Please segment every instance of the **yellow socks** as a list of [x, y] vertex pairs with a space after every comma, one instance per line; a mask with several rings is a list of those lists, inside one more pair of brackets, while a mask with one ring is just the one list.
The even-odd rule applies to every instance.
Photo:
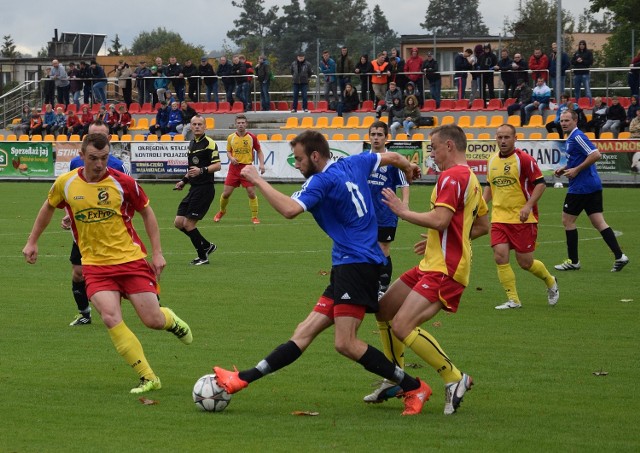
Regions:
[[257, 196], [254, 198], [249, 198], [249, 202], [251, 214], [252, 219], [253, 218], [257, 218], [258, 216], [258, 200]]
[[152, 370], [144, 355], [143, 349], [141, 344], [133, 332], [125, 325], [124, 320], [109, 330], [108, 331], [112, 341], [117, 351], [142, 379], [143, 378], [150, 380], [156, 379], [156, 376]]
[[169, 309], [165, 307], [160, 307], [160, 311], [165, 315], [165, 324], [163, 328], [163, 330], [167, 330], [171, 328], [174, 324], [175, 320], [173, 314], [173, 312]]
[[400, 368], [404, 368], [404, 355], [405, 345], [398, 338], [393, 335], [389, 321], [378, 321], [377, 323], [384, 353], [387, 358]]
[[229, 198], [225, 198], [221, 196], [220, 201], [220, 211], [222, 212], [226, 212], [226, 208], [229, 202]]
[[511, 266], [507, 263], [508, 264], [497, 265], [497, 272], [499, 280], [505, 291], [508, 299], [520, 304], [520, 302], [516, 287], [516, 278]]
[[415, 353], [436, 370], [445, 383], [458, 382], [462, 377], [461, 372], [457, 369], [446, 355], [434, 337], [424, 330], [417, 326], [403, 341], [404, 344], [412, 349]]
[[553, 276], [549, 272], [545, 266], [542, 262], [538, 260], [534, 260], [532, 266], [527, 270], [531, 273], [538, 278], [544, 281], [547, 287], [547, 288], [551, 288], [555, 284], [555, 280]]

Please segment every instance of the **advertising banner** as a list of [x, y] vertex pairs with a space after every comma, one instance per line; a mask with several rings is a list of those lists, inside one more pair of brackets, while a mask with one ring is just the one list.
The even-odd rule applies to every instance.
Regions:
[[0, 142], [0, 177], [50, 178], [54, 176], [54, 166], [53, 151], [51, 143], [35, 142]]

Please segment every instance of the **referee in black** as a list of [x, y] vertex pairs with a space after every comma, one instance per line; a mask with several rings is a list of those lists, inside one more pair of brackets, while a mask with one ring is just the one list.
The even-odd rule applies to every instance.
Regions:
[[179, 204], [174, 222], [175, 227], [189, 237], [199, 256], [189, 263], [196, 266], [209, 264], [208, 255], [216, 250], [217, 246], [204, 238], [197, 228], [197, 222], [205, 217], [215, 196], [214, 179], [214, 172], [221, 170], [221, 164], [218, 149], [215, 141], [206, 135], [205, 119], [199, 115], [194, 115], [191, 120], [191, 129], [194, 135], [188, 147], [188, 171], [182, 179], [176, 183], [174, 190], [182, 190], [188, 182], [191, 186], [187, 195]]

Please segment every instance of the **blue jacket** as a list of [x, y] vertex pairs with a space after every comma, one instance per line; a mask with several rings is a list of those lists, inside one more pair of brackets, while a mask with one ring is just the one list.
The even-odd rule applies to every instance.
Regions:
[[[566, 71], [571, 67], [570, 60], [568, 54], [564, 52], [561, 52], [561, 71], [560, 76], [564, 76]], [[556, 55], [550, 52], [549, 57], [549, 74], [551, 79], [555, 78], [556, 72]]]
[[169, 108], [167, 107], [161, 108], [163, 107], [159, 108], [156, 117], [156, 124], [161, 127], [165, 127], [168, 125], [169, 119]]
[[322, 73], [325, 74], [325, 81], [331, 83], [336, 82], [337, 78], [335, 74], [337, 70], [337, 66], [335, 62], [331, 57], [327, 61], [321, 60], [319, 66]]
[[175, 126], [179, 124], [182, 124], [182, 111], [179, 109], [176, 110], [172, 109], [169, 112], [168, 122], [168, 126]]

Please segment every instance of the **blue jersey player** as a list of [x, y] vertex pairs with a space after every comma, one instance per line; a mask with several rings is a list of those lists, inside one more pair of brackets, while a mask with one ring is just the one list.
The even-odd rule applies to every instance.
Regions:
[[[390, 252], [390, 244], [395, 238], [398, 218], [387, 205], [382, 202], [382, 190], [388, 188], [396, 192], [397, 188], [401, 190], [401, 199], [404, 204], [409, 205], [409, 184], [403, 172], [392, 166], [380, 166], [367, 178], [373, 201], [378, 224], [378, 243], [386, 259], [386, 263], [381, 266], [379, 280], [379, 298], [390, 286], [393, 267]], [[372, 153], [387, 153], [386, 144], [388, 133], [388, 125], [380, 120], [370, 125], [369, 132]]]
[[329, 327], [335, 324], [335, 347], [338, 352], [361, 365], [369, 371], [397, 383], [403, 390], [405, 409], [403, 415], [417, 415], [432, 392], [427, 384], [409, 375], [386, 358], [382, 352], [357, 338], [357, 331], [366, 312], [378, 311], [377, 291], [379, 266], [384, 262], [384, 256], [377, 243], [377, 225], [374, 206], [367, 182], [369, 175], [381, 166], [392, 165], [401, 169], [412, 179], [419, 176], [419, 168], [397, 153], [366, 153], [332, 161], [327, 141], [321, 133], [309, 130], [298, 135], [291, 142], [296, 167], [307, 179], [300, 191], [289, 197], [278, 191], [260, 176], [254, 166], [246, 166], [241, 175], [258, 187], [267, 201], [285, 218], [291, 219], [306, 211], [310, 212], [318, 224], [333, 240], [330, 283], [307, 318], [299, 324], [289, 341], [280, 345], [254, 367], [240, 372], [214, 367], [218, 383], [229, 393], [238, 392], [250, 383], [296, 361], [317, 335]]
[[578, 115], [575, 111], [569, 110], [562, 113], [560, 117], [560, 124], [567, 137], [566, 143], [567, 165], [554, 171], [556, 176], [566, 176], [570, 181], [563, 208], [562, 220], [566, 235], [568, 258], [554, 268], [561, 271], [577, 270], [581, 268], [578, 253], [578, 232], [576, 224], [577, 217], [584, 210], [588, 216], [592, 225], [597, 229], [614, 255], [615, 259], [611, 272], [619, 272], [630, 260], [621, 250], [613, 230], [606, 222], [603, 215], [603, 207], [602, 184], [596, 168], [595, 162], [600, 159], [601, 155], [597, 148], [577, 126]]

